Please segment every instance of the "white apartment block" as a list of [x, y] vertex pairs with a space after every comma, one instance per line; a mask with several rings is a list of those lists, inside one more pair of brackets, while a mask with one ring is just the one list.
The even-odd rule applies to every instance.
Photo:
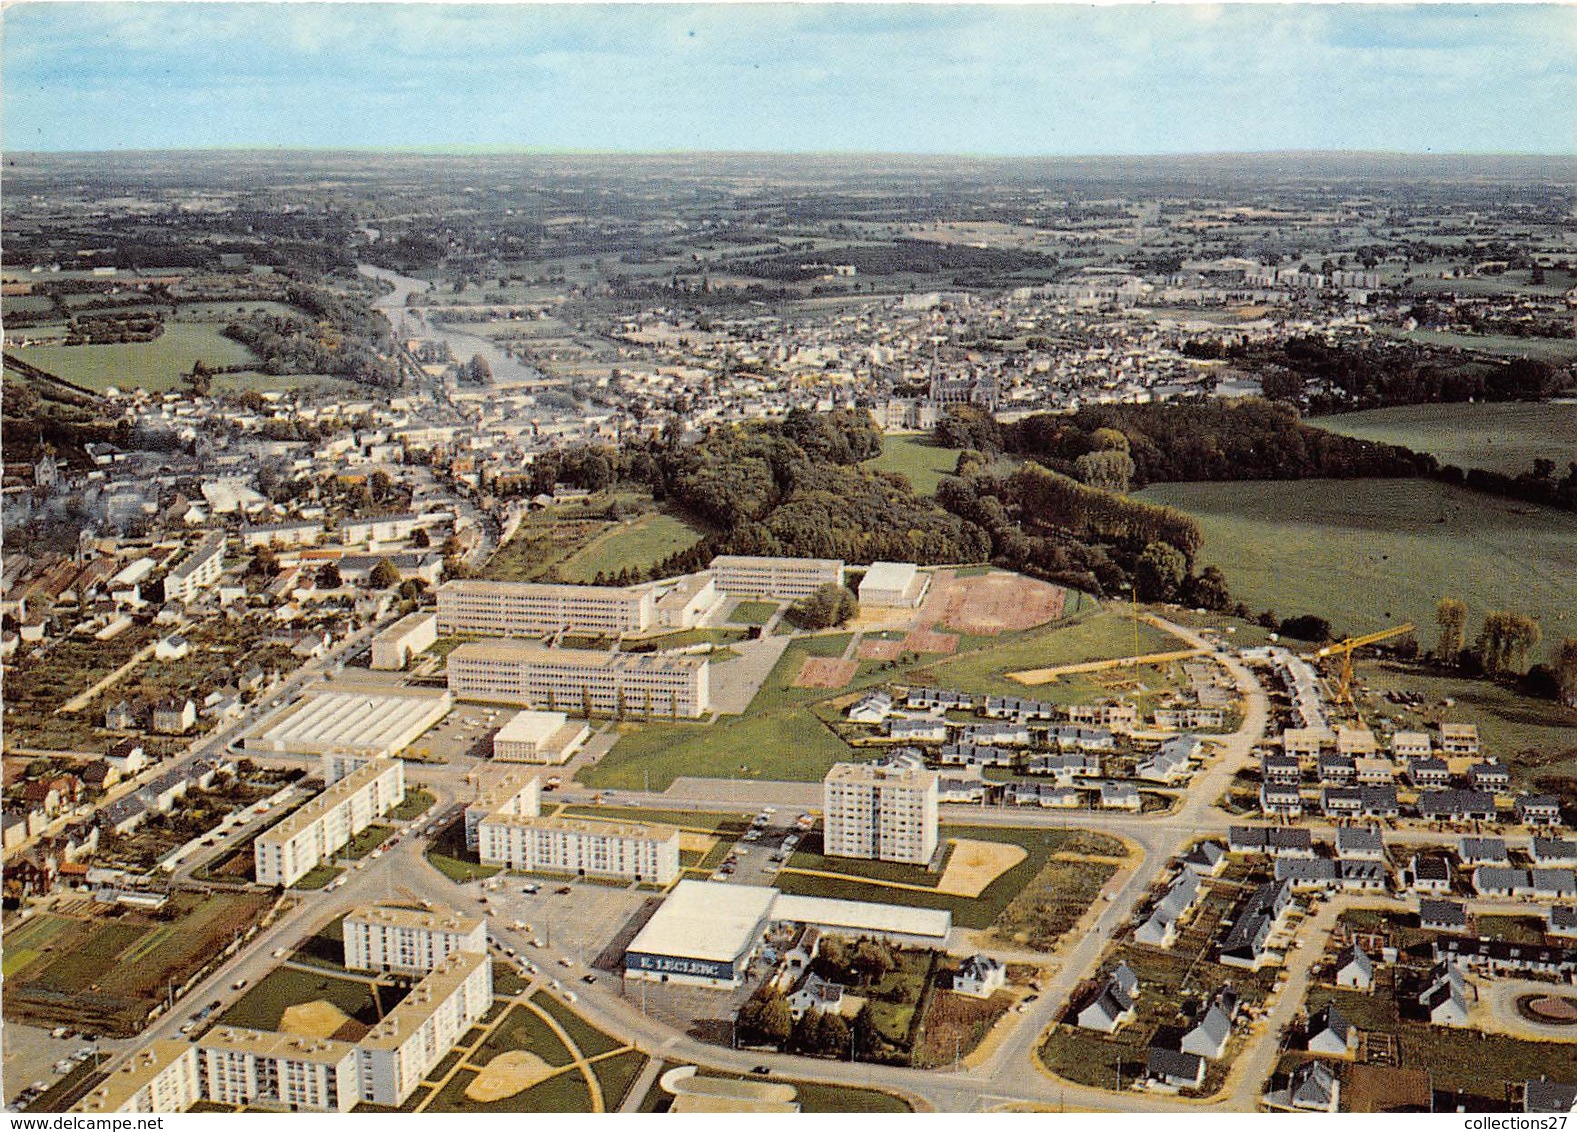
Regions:
[[406, 513], [362, 519], [348, 519], [340, 525], [339, 532], [343, 545], [375, 544], [398, 541], [409, 538], [417, 528], [423, 525], [421, 517], [413, 514]]
[[710, 569], [716, 588], [729, 596], [794, 600], [808, 596], [827, 584], [843, 584], [844, 564], [841, 560], [750, 556], [718, 556], [711, 561]]
[[240, 536], [243, 549], [252, 550], [262, 546], [284, 549], [318, 545], [324, 531], [323, 523], [316, 521], [297, 522], [243, 527]]
[[709, 711], [710, 665], [705, 657], [551, 649], [529, 641], [472, 641], [453, 650], [447, 661], [448, 688], [458, 698], [546, 709], [668, 717], [696, 718]]
[[448, 581], [438, 588], [437, 623], [440, 634], [473, 633], [506, 636], [543, 636], [563, 630], [611, 635], [647, 632], [657, 620], [652, 586], [610, 587], [548, 583], [521, 583], [465, 579]]
[[489, 955], [459, 951], [446, 959], [413, 988], [410, 994], [357, 1043], [361, 1099], [381, 1106], [398, 1107], [465, 1033], [487, 1012], [492, 1002], [492, 964]]
[[203, 589], [213, 585], [222, 576], [225, 539], [224, 533], [214, 533], [203, 538], [184, 559], [168, 572], [163, 582], [164, 600], [190, 602]]
[[490, 815], [499, 814], [524, 817], [536, 817], [540, 812], [540, 798], [541, 786], [537, 771], [519, 766], [502, 771], [493, 770], [478, 781], [476, 797], [466, 805], [464, 813], [466, 847], [475, 852], [479, 846], [478, 828], [481, 822]]
[[401, 618], [374, 636], [371, 645], [370, 667], [374, 670], [395, 671], [403, 669], [411, 659], [433, 645], [437, 638], [437, 618], [432, 612], [414, 612]]
[[824, 780], [824, 851], [830, 856], [883, 860], [924, 865], [930, 861], [938, 845], [939, 773], [917, 767], [842, 763], [832, 766]]
[[196, 1045], [203, 1098], [216, 1104], [251, 1105], [295, 1111], [348, 1112], [361, 1099], [357, 1047], [350, 1042], [225, 1026], [221, 1026], [204, 1035]]
[[138, 1050], [97, 1086], [72, 1107], [71, 1112], [90, 1114], [155, 1114], [183, 1112], [202, 1097], [196, 1048], [184, 1040], [160, 1040]]
[[377, 759], [364, 765], [325, 789], [323, 793], [257, 837], [254, 843], [255, 876], [259, 884], [290, 886], [340, 849], [377, 818], [403, 801], [405, 791], [404, 766], [399, 759]]
[[482, 819], [478, 827], [480, 860], [483, 864], [498, 865], [521, 871], [632, 879], [666, 885], [677, 878], [679, 871], [679, 831], [676, 827], [561, 817], [541, 817], [495, 813]]
[[413, 909], [375, 905], [357, 908], [348, 913], [343, 922], [344, 961], [347, 969], [423, 973], [433, 970], [455, 952], [486, 953], [488, 936], [482, 917], [467, 917], [451, 910], [418, 911]]

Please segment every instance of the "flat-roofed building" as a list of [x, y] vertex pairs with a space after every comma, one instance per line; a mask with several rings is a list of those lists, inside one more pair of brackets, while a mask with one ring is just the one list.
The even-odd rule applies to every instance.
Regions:
[[827, 584], [843, 585], [844, 565], [843, 560], [823, 559], [724, 555], [713, 558], [709, 568], [718, 591], [730, 596], [784, 600], [796, 600], [809, 596]]
[[347, 1112], [358, 1103], [360, 1090], [357, 1046], [344, 1041], [219, 1025], [202, 1036], [196, 1045], [203, 1098], [215, 1104], [246, 1105], [326, 1112]]
[[460, 951], [446, 958], [413, 988], [412, 992], [357, 1043], [362, 1100], [392, 1108], [402, 1105], [433, 1066], [446, 1056], [460, 1038], [483, 1017], [492, 1004], [492, 964], [489, 955]]
[[222, 574], [225, 537], [221, 531], [204, 537], [189, 554], [167, 573], [163, 582], [163, 596], [165, 601], [190, 602], [201, 590], [216, 583]]
[[248, 750], [282, 754], [315, 755], [349, 755], [361, 758], [384, 758], [398, 753], [442, 719], [453, 706], [453, 697], [446, 691], [388, 689], [384, 690], [315, 692], [270, 718], [255, 734], [248, 735], [242, 745]]
[[155, 1114], [183, 1112], [202, 1097], [196, 1048], [184, 1040], [158, 1040], [135, 1052], [71, 1108], [73, 1113], [94, 1114], [126, 1113]]
[[323, 536], [324, 527], [321, 521], [299, 521], [283, 523], [242, 527], [241, 534], [242, 549], [250, 550], [263, 546], [284, 549], [316, 545]]
[[448, 689], [458, 698], [554, 710], [629, 714], [637, 716], [696, 718], [710, 710], [710, 668], [706, 657], [547, 648], [533, 642], [501, 640], [472, 642], [459, 646], [448, 656]]
[[344, 964], [349, 969], [417, 973], [429, 972], [455, 952], [486, 953], [487, 937], [485, 922], [481, 917], [469, 917], [448, 909], [415, 910], [411, 908], [375, 905], [356, 908], [346, 915], [343, 924]]
[[914, 563], [876, 562], [869, 566], [859, 585], [858, 598], [861, 606], [893, 608], [915, 608], [922, 602], [928, 590], [931, 578], [929, 573], [920, 573]]
[[626, 948], [625, 969], [627, 977], [719, 988], [733, 988], [741, 986], [752, 957], [769, 924], [778, 893], [775, 888], [682, 879]]
[[559, 764], [565, 762], [583, 745], [590, 735], [589, 725], [583, 720], [569, 720], [564, 712], [524, 710], [515, 714], [494, 736], [492, 742], [492, 758], [497, 761], [545, 764]]
[[437, 638], [437, 616], [429, 611], [418, 611], [401, 618], [374, 636], [371, 646], [370, 668], [382, 671], [396, 671], [405, 668], [411, 659], [433, 645]]
[[479, 633], [506, 636], [545, 636], [561, 631], [598, 633], [612, 636], [649, 631], [656, 622], [654, 588], [648, 585], [623, 587], [462, 579], [448, 581], [438, 589], [437, 622], [439, 633]]
[[829, 855], [927, 865], [936, 850], [938, 841], [938, 815], [939, 773], [903, 763], [895, 765], [839, 763], [830, 768], [824, 779], [824, 851]]
[[266, 831], [254, 840], [255, 876], [259, 884], [289, 887], [348, 843], [377, 818], [403, 801], [405, 791], [404, 764], [396, 759], [378, 759], [370, 762], [328, 787], [319, 795]]
[[677, 827], [641, 823], [606, 821], [585, 818], [536, 816], [494, 813], [482, 818], [478, 826], [478, 851], [481, 862], [522, 871], [627, 879], [662, 884], [669, 884], [678, 877], [680, 832]]
[[540, 812], [541, 781], [536, 770], [525, 767], [487, 768], [477, 773], [475, 797], [465, 805], [465, 842], [468, 849], [476, 852], [479, 847], [479, 826], [484, 819], [494, 814], [528, 817], [536, 817]]
[[710, 573], [703, 572], [682, 577], [669, 583], [661, 583], [654, 586], [657, 626], [669, 629], [686, 629], [694, 627], [720, 604], [722, 598]]

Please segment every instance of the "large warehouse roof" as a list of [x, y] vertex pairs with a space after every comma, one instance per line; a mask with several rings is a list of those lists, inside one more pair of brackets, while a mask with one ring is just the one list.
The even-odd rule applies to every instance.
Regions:
[[951, 928], [951, 912], [888, 904], [783, 894], [778, 896], [772, 914], [774, 920], [789, 921], [837, 930], [864, 931], [884, 934], [945, 939]]
[[779, 893], [774, 888], [682, 879], [626, 949], [635, 953], [731, 962], [751, 948]]
[[411, 742], [446, 714], [454, 702], [447, 692], [440, 695], [406, 695], [377, 692], [334, 692], [313, 693], [297, 707], [277, 716], [247, 745], [257, 749], [297, 753], [317, 753], [339, 751], [393, 754]]

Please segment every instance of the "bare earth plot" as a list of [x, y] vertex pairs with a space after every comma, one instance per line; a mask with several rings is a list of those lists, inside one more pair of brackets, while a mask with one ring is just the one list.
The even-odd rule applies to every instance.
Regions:
[[939, 595], [934, 592], [927, 601], [921, 622], [975, 635], [1025, 630], [1059, 618], [1063, 615], [1065, 591], [1060, 587], [1003, 571], [984, 575], [948, 578]]
[[1027, 852], [1022, 846], [1007, 842], [988, 842], [954, 838], [952, 851], [936, 890], [949, 895], [976, 898], [995, 880], [1027, 857]]
[[858, 671], [858, 661], [812, 656], [806, 658], [794, 680], [793, 686], [801, 688], [824, 688], [835, 689], [845, 687]]
[[502, 1053], [491, 1060], [466, 1087], [464, 1095], [467, 1099], [482, 1103], [490, 1103], [513, 1096], [557, 1073], [557, 1069], [549, 1065], [535, 1053], [519, 1050], [511, 1050]]
[[955, 634], [922, 628], [909, 633], [901, 643], [905, 651], [938, 654], [951, 654], [956, 652], [960, 638]]
[[905, 651], [906, 641], [900, 640], [889, 640], [872, 638], [862, 640], [857, 648], [856, 657], [861, 660], [875, 660], [880, 661], [895, 660]]
[[351, 1018], [332, 1003], [321, 999], [286, 1007], [281, 1018], [280, 1027], [282, 1032], [306, 1037], [329, 1038], [338, 1033]]

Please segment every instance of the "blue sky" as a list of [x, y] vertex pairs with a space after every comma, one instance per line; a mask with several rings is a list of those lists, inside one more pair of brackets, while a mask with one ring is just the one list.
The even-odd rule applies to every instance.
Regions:
[[1153, 153], [1314, 149], [1577, 153], [1577, 6], [1158, 5], [1133, 7], [912, 5], [494, 5], [24, 3], [4, 10], [3, 141], [6, 149], [83, 150], [206, 147], [524, 147], [552, 150], [706, 150], [1024, 154]]

